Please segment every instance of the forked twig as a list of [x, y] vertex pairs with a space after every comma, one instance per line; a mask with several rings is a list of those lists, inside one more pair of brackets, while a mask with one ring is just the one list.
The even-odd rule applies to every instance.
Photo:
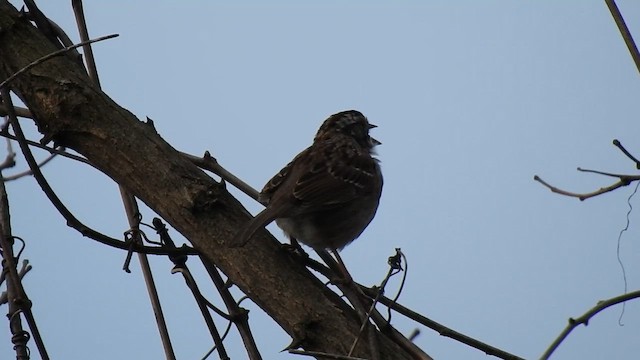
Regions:
[[358, 334], [351, 346], [348, 356], [351, 356], [357, 345], [359, 340], [364, 332], [365, 329], [380, 298], [385, 291], [386, 285], [391, 277], [396, 274], [403, 270], [401, 262], [402, 256], [401, 250], [398, 248], [396, 248], [396, 254], [390, 257], [388, 262], [389, 264], [389, 269], [386, 275], [378, 288], [377, 287], [378, 292], [370, 306], [370, 307], [362, 324]]
[[[588, 193], [577, 193], [564, 190], [549, 184], [537, 175], [534, 176], [534, 180], [540, 183], [551, 191], [561, 195], [577, 198], [582, 201], [617, 189], [628, 185], [635, 181], [640, 181], [640, 175], [615, 174], [596, 170], [586, 169], [578, 167], [577, 170], [581, 172], [592, 173], [605, 176], [618, 178], [619, 180], [613, 184]], [[640, 164], [637, 159], [628, 152], [617, 139], [613, 139], [613, 144], [635, 163], [637, 168], [640, 168]]]

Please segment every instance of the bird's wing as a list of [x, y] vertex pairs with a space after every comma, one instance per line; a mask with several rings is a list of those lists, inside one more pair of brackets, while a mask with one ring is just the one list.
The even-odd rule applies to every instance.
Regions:
[[330, 207], [349, 202], [368, 193], [375, 191], [376, 187], [374, 183], [377, 175], [377, 161], [371, 157], [369, 153], [361, 148], [357, 144], [345, 143], [323, 142], [310, 148], [313, 153], [298, 160], [308, 162], [300, 167], [303, 171], [298, 175], [292, 195], [298, 200], [302, 206], [309, 205], [315, 207]]
[[260, 193], [259, 197], [259, 201], [266, 205], [269, 203], [273, 195], [280, 187], [291, 174], [293, 168], [293, 164], [307, 157], [312, 150], [311, 146], [300, 153], [290, 162], [268, 181], [263, 188]]

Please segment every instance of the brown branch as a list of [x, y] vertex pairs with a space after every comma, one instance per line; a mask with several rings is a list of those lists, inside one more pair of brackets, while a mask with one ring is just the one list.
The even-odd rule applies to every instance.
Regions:
[[206, 151], [203, 157], [196, 157], [196, 156], [181, 152], [182, 155], [197, 166], [203, 169], [208, 170], [221, 177], [225, 181], [231, 184], [253, 199], [258, 201], [259, 192], [220, 165], [216, 159], [210, 155], [209, 151]]
[[100, 86], [99, 78], [93, 54], [92, 48], [89, 42], [89, 36], [85, 18], [84, 14], [83, 5], [81, 0], [72, 0], [72, 6], [74, 13], [76, 19], [77, 27], [79, 31], [81, 41], [87, 43], [82, 46], [85, 57], [87, 70], [90, 77], [99, 88]]
[[[577, 170], [581, 172], [598, 174], [599, 175], [610, 177], [614, 177], [620, 179], [616, 183], [599, 189], [589, 193], [576, 193], [564, 190], [549, 184], [537, 175], [534, 176], [534, 180], [540, 183], [551, 191], [561, 195], [578, 198], [580, 201], [606, 193], [628, 185], [635, 181], [640, 180], [640, 175], [634, 175], [618, 174], [582, 168], [578, 167]], [[636, 168], [640, 169], [640, 162], [631, 154], [627, 151], [617, 139], [614, 139], [612, 143], [636, 164]]]
[[[75, 229], [85, 236], [109, 246], [125, 250], [148, 254], [165, 255], [171, 254], [172, 252], [162, 248], [145, 246], [137, 243], [129, 243], [111, 238], [92, 229], [80, 222], [66, 207], [55, 193], [38, 167], [38, 165], [29, 148], [29, 144], [25, 138], [17, 118], [13, 112], [13, 107], [9, 93], [6, 89], [2, 89], [2, 95], [9, 111], [9, 115], [13, 129], [16, 134], [15, 138], [19, 144], [26, 161], [36, 180], [45, 194], [54, 206], [65, 219], [67, 221], [67, 225]], [[198, 253], [193, 249], [184, 246], [178, 251], [196, 255]]]
[[577, 198], [582, 201], [614, 190], [628, 185], [632, 182], [640, 180], [640, 176], [622, 175], [619, 181], [609, 186], [601, 188], [595, 191], [588, 193], [575, 193], [567, 191], [561, 189], [551, 185], [545, 181], [540, 178], [539, 176], [535, 175], [534, 180], [540, 183], [551, 191], [558, 194]]
[[542, 360], [548, 359], [551, 355], [570, 333], [574, 329], [581, 324], [588, 325], [589, 320], [601, 311], [611, 306], [631, 300], [636, 298], [640, 298], [640, 290], [625, 294], [602, 301], [599, 301], [596, 305], [581, 316], [577, 318], [570, 318], [566, 327], [559, 335], [540, 358]]
[[639, 72], [640, 72], [640, 55], [634, 40], [614, 0], [605, 0], [605, 1], [618, 28], [622, 36], [632, 58]]

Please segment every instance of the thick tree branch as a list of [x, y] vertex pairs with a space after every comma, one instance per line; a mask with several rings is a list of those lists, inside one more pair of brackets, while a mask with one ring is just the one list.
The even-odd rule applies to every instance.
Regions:
[[[119, 106], [90, 82], [81, 66], [66, 57], [57, 57], [26, 71], [11, 81], [11, 88], [31, 110], [45, 142], [50, 141], [77, 151], [103, 172], [144, 202], [190, 241], [206, 260], [214, 263], [258, 305], [277, 321], [280, 326], [301, 342], [304, 349], [345, 355], [359, 330], [358, 318], [339, 296], [329, 290], [301, 264], [293, 260], [266, 231], [261, 231], [256, 239], [243, 248], [229, 249], [224, 245], [250, 218], [248, 212], [226, 190], [181, 155], [158, 135], [153, 128]], [[0, 79], [5, 79], [33, 61], [57, 50], [43, 36], [6, 1], [1, 0], [0, 8]], [[410, 355], [381, 335], [380, 350], [384, 359], [409, 359]], [[358, 346], [353, 355], [366, 358], [370, 355], [366, 346]]]

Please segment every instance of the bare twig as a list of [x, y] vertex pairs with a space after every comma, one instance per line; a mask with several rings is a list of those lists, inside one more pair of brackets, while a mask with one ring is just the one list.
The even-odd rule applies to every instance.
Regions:
[[255, 200], [258, 201], [259, 192], [257, 191], [233, 174], [220, 165], [214, 157], [213, 158], [207, 150], [203, 157], [199, 157], [181, 152], [181, 154], [197, 166], [210, 171], [219, 176], [225, 181], [231, 184]]
[[[7, 286], [7, 294], [9, 306], [9, 325], [12, 335], [12, 340], [17, 359], [29, 359], [29, 351], [27, 345], [30, 336], [22, 327], [20, 314], [23, 315], [30, 329], [39, 352], [42, 359], [47, 360], [49, 359], [47, 351], [41, 336], [31, 308], [32, 304], [27, 295], [22, 284], [20, 275], [17, 270], [17, 256], [14, 256], [13, 248], [14, 238], [11, 234], [11, 230], [9, 212], [9, 204], [4, 182], [0, 180], [0, 244], [3, 259], [2, 264], [2, 272], [6, 272]], [[3, 95], [8, 95], [8, 91], [2, 89]]]
[[0, 164], [0, 170], [2, 170], [13, 167], [16, 164], [15, 159], [16, 155], [13, 149], [11, 142], [7, 139], [7, 154], [4, 161]]
[[[24, 139], [24, 142], [30, 146], [42, 149], [52, 154], [57, 154], [64, 157], [87, 164], [97, 169], [97, 168], [86, 159], [80, 156], [69, 153], [61, 147], [54, 148], [46, 146], [32, 140]], [[0, 136], [9, 139], [18, 141], [19, 139], [15, 136], [10, 134], [6, 131], [0, 132]]]
[[590, 319], [601, 311], [611, 306], [631, 300], [631, 299], [640, 298], [640, 290], [639, 290], [601, 301], [599, 301], [596, 305], [581, 316], [577, 318], [570, 318], [566, 327], [565, 328], [540, 358], [542, 360], [548, 359], [551, 355], [570, 333], [573, 329], [582, 324], [587, 326]]
[[[3, 178], [4, 181], [11, 181], [19, 179], [23, 177], [32, 175], [33, 174], [31, 170], [30, 169], [19, 173], [8, 176]], [[52, 153], [43, 160], [38, 164], [38, 167], [41, 168], [56, 157], [57, 153]], [[1, 165], [0, 168], [2, 168]]]
[[389, 258], [389, 269], [381, 284], [377, 289], [378, 293], [373, 300], [363, 322], [358, 335], [352, 344], [348, 356], [352, 356], [353, 352], [371, 317], [376, 305], [377, 305], [380, 297], [384, 293], [386, 285], [391, 277], [401, 271], [402, 271], [402, 267], [400, 262], [401, 256], [400, 248], [396, 248], [396, 255]]
[[61, 55], [71, 50], [84, 45], [105, 40], [117, 37], [120, 35], [118, 34], [113, 34], [105, 36], [100, 37], [88, 41], [84, 41], [69, 47], [64, 48], [44, 56], [36, 60], [19, 70], [4, 81], [0, 85], [0, 89], [3, 88], [15, 78], [23, 73], [40, 64], [50, 59]]
[[620, 150], [631, 160], [636, 164], [636, 169], [640, 169], [640, 161], [629, 152], [621, 143], [618, 139], [614, 139], [613, 141], [613, 145], [617, 147]]
[[605, 0], [605, 4], [606, 3], [622, 36], [627, 47], [638, 70], [640, 73], [640, 55], [638, 51], [637, 47], [629, 30], [614, 0]]
[[[138, 253], [138, 258], [154, 315], [167, 360], [175, 360], [176, 358], [170, 338], [164, 315], [147, 255], [142, 253]], [[133, 235], [132, 244], [142, 245], [143, 243], [139, 226], [141, 218], [135, 197], [124, 188], [119, 186], [121, 196], [130, 227]]]
[[238, 330], [241, 337], [248, 356], [250, 360], [261, 360], [262, 358], [250, 328], [248, 320], [248, 311], [245, 309], [240, 307], [238, 302], [236, 302], [217, 269], [214, 265], [208, 262], [204, 257], [200, 257], [206, 270], [211, 278], [225, 305], [226, 306], [232, 321]]
[[[223, 341], [211, 316], [208, 310], [206, 300], [199, 289], [186, 263], [188, 256], [184, 255], [182, 256], [169, 256], [170, 260], [174, 263], [174, 267], [171, 272], [172, 273], [180, 272], [182, 274], [187, 286], [191, 291], [209, 330], [217, 350], [221, 359], [229, 359], [228, 355], [224, 346]], [[162, 242], [170, 248], [176, 248], [175, 244], [169, 235], [166, 227], [162, 221], [158, 218], [154, 218], [152, 222], [155, 229], [160, 237]]]
[[[29, 271], [32, 270], [32, 267], [27, 259], [26, 259], [22, 261], [22, 265], [20, 270], [18, 273], [19, 278], [22, 280]], [[8, 295], [6, 291], [3, 291], [0, 295], [0, 306], [7, 303], [8, 299]], [[0, 277], [0, 285], [4, 282], [5, 278], [5, 274], [3, 271]]]
[[[391, 308], [395, 311], [429, 328], [438, 332], [441, 336], [445, 336], [482, 351], [489, 355], [495, 356], [502, 359], [509, 360], [523, 360], [522, 358], [492, 346], [479, 341], [473, 338], [456, 331], [430, 319], [408, 308], [385, 296], [381, 296], [379, 300], [380, 303]], [[378, 291], [359, 285], [363, 292], [370, 296], [376, 296]]]
[[[571, 197], [575, 197], [582, 201], [586, 199], [606, 193], [628, 185], [635, 181], [640, 180], [640, 175], [635, 175], [617, 174], [595, 170], [587, 169], [578, 167], [577, 170], [581, 172], [598, 174], [599, 175], [610, 177], [614, 177], [620, 179], [616, 183], [589, 193], [576, 193], [563, 190], [550, 184], [543, 180], [537, 175], [534, 176], [534, 181], [537, 181], [550, 190], [555, 193]], [[617, 139], [614, 139], [612, 143], [637, 165], [635, 167], [640, 169], [640, 164], [636, 158], [627, 151]]]
[[[76, 21], [80, 36], [80, 40], [83, 42], [89, 41], [88, 29], [87, 27], [83, 9], [83, 5], [81, 0], [72, 0], [72, 5]], [[91, 45], [88, 43], [82, 46], [86, 61], [88, 73], [90, 77], [99, 88], [100, 86], [99, 78], [95, 62]]]
[[563, 190], [553, 186], [541, 179], [539, 176], [535, 175], [534, 180], [540, 183], [546, 187], [553, 192], [559, 194], [571, 197], [577, 198], [582, 201], [586, 200], [586, 199], [600, 195], [628, 185], [633, 181], [640, 180], [640, 176], [632, 176], [626, 175], [617, 182], [609, 186], [601, 188], [595, 191], [588, 193], [575, 193]]

